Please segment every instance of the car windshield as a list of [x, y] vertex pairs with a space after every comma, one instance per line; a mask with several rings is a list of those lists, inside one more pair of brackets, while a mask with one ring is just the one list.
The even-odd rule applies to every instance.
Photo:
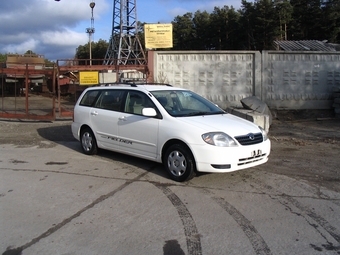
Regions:
[[165, 90], [167, 91], [161, 90], [163, 91], [155, 91], [151, 92], [169, 114], [175, 117], [199, 116], [204, 115], [223, 114], [226, 113], [217, 106], [211, 102], [195, 93], [191, 91], [183, 90]]

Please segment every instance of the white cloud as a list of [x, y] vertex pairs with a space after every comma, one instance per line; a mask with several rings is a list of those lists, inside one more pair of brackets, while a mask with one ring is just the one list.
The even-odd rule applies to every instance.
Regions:
[[10, 44], [4, 47], [5, 51], [9, 53], [24, 53], [28, 50], [32, 50], [34, 53], [36, 50], [37, 46], [39, 43], [40, 42], [36, 40], [31, 38], [26, 41], [21, 42], [23, 43], [14, 44]]
[[65, 30], [63, 31], [51, 31], [45, 32], [41, 34], [41, 40], [43, 44], [51, 45], [66, 46], [73, 46], [78, 47], [79, 45], [83, 45], [87, 43], [88, 41], [88, 36], [84, 33], [78, 33], [74, 31], [70, 30]]
[[[47, 59], [68, 58], [73, 58], [77, 46], [88, 43], [88, 36], [85, 32], [85, 28], [90, 25], [91, 14], [90, 1], [78, 0], [60, 0], [59, 2], [52, 0], [18, 0], [6, 1], [1, 0], [0, 17], [0, 29], [1, 33], [0, 40], [0, 53], [17, 53], [22, 54], [29, 50], [31, 50], [38, 54], [43, 54]], [[109, 12], [111, 0], [96, 0], [96, 5], [94, 9], [94, 16], [99, 18], [101, 14]]]

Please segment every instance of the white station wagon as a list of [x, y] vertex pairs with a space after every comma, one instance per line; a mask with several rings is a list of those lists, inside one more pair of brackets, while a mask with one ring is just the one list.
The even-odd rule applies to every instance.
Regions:
[[89, 155], [96, 154], [99, 148], [126, 154], [162, 163], [172, 179], [179, 182], [186, 181], [194, 177], [197, 172], [224, 173], [234, 171], [259, 165], [267, 162], [270, 152], [271, 144], [264, 130], [251, 122], [227, 113], [210, 101], [189, 90], [173, 87], [169, 85], [149, 84], [114, 84], [110, 85], [87, 88], [82, 94], [75, 105], [72, 127], [73, 136], [80, 141], [83, 152]]

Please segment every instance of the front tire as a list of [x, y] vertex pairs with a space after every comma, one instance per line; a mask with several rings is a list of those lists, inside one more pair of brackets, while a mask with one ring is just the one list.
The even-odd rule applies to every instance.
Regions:
[[170, 176], [170, 178], [176, 181], [181, 182], [187, 181], [193, 178], [196, 174], [195, 163], [191, 151], [182, 145], [178, 144], [174, 144], [168, 148], [165, 154], [164, 160], [164, 164], [167, 171]]
[[80, 141], [83, 152], [87, 155], [92, 155], [96, 154], [98, 149], [96, 139], [91, 129], [89, 128], [84, 128], [81, 132]]

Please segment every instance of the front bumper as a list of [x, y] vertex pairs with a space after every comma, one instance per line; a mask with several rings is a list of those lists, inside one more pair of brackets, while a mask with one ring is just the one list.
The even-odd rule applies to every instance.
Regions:
[[200, 172], [223, 173], [236, 171], [239, 170], [256, 166], [267, 162], [270, 152], [271, 147], [271, 143], [269, 139], [264, 142], [258, 144], [245, 146], [231, 147], [220, 147], [209, 145], [201, 145], [193, 146], [192, 149], [195, 158], [197, 171]]

